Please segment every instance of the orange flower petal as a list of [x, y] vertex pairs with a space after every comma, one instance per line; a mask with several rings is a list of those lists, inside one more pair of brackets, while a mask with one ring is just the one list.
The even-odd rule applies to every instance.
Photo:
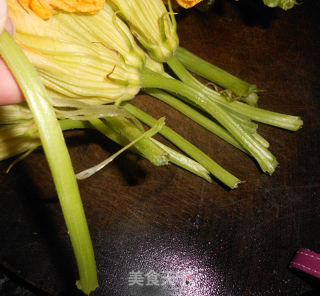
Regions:
[[61, 10], [69, 12], [81, 12], [90, 13], [92, 14], [97, 12], [103, 7], [105, 0], [50, 0], [50, 5], [55, 8], [61, 9]]
[[184, 7], [185, 8], [190, 8], [194, 6], [200, 2], [204, 0], [176, 0], [180, 6]]
[[32, 10], [39, 16], [44, 20], [49, 19], [52, 14], [52, 9], [50, 5], [49, 4], [49, 0], [31, 0], [29, 4], [29, 8]]
[[99, 11], [103, 6], [106, 0], [17, 0], [17, 4], [18, 3], [25, 8], [31, 9], [35, 13], [40, 17], [45, 20], [49, 18], [52, 14], [53, 7], [67, 12], [81, 12], [93, 14]]

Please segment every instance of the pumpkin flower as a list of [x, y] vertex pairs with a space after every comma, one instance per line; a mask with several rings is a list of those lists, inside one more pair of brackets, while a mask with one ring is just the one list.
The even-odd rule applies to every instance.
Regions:
[[[121, 102], [134, 98], [141, 88], [161, 88], [188, 97], [197, 104], [203, 96], [179, 81], [154, 72], [145, 67], [134, 65], [133, 61], [143, 61], [143, 56], [136, 50], [133, 36], [129, 37], [131, 32], [148, 50], [148, 54], [159, 63], [168, 59], [173, 55], [178, 45], [178, 37], [176, 31], [176, 24], [170, 3], [168, 12], [161, 0], [108, 1], [102, 10], [94, 15], [65, 13], [57, 10], [47, 21], [42, 19], [30, 9], [21, 6], [17, 0], [8, 0], [9, 13], [16, 25], [16, 40], [38, 72], [49, 94], [48, 100], [56, 109], [57, 115], [66, 118], [86, 120], [93, 120], [100, 117], [133, 117], [126, 109], [118, 107]], [[202, 160], [202, 164], [215, 176], [231, 188], [235, 188], [240, 181], [213, 161], [209, 165]], [[115, 28], [107, 33], [116, 41], [114, 43], [102, 33], [105, 23], [100, 22], [106, 15]], [[118, 21], [118, 16], [131, 19], [129, 32], [124, 22]], [[162, 149], [154, 164], [159, 165], [166, 161], [166, 157], [161, 157]], [[134, 57], [130, 58], [125, 57], [121, 52], [133, 53]], [[108, 3], [114, 12], [108, 13]], [[146, 64], [151, 65], [149, 58], [145, 57]], [[183, 146], [190, 146], [184, 142]]]
[[[83, 120], [92, 117], [102, 117], [120, 115], [124, 115], [123, 111], [113, 105], [100, 106], [132, 99], [140, 90], [140, 71], [145, 65], [159, 72], [163, 71], [162, 65], [150, 59], [142, 49], [136, 44], [135, 40], [127, 26], [117, 15], [106, 2], [99, 12], [93, 15], [66, 13], [62, 11], [57, 12], [46, 21], [42, 19], [31, 9], [24, 7], [16, 0], [8, 0], [9, 13], [16, 26], [16, 33], [15, 38], [37, 70], [50, 96], [50, 103], [57, 108], [66, 117], [77, 119], [81, 116]], [[65, 107], [77, 108], [75, 110], [60, 110]]]
[[[138, 68], [144, 63], [144, 52], [138, 49], [125, 26], [107, 6], [99, 13], [93, 16], [77, 17], [71, 14], [55, 13], [47, 22], [42, 19], [30, 9], [21, 6], [17, 0], [8, 0], [9, 14], [16, 26], [16, 33], [15, 38], [18, 43], [35, 67], [48, 91], [52, 105], [58, 107], [72, 107], [81, 109], [84, 104], [99, 105], [132, 99], [140, 90], [140, 77]], [[97, 27], [98, 22], [102, 28], [105, 24], [110, 31], [108, 44], [112, 44], [113, 40], [116, 49], [108, 46], [102, 39], [107, 37], [99, 35], [104, 32]], [[105, 112], [103, 116], [116, 115], [118, 111], [115, 106], [104, 106]], [[128, 52], [134, 53], [129, 56]]]

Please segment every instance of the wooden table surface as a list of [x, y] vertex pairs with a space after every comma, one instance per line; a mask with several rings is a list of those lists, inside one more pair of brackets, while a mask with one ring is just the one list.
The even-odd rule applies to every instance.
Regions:
[[[180, 43], [191, 51], [264, 90], [260, 95], [260, 107], [299, 116], [304, 120], [304, 127], [299, 132], [290, 132], [260, 124], [258, 131], [270, 141], [272, 151], [281, 165], [271, 177], [261, 173], [254, 161], [167, 106], [150, 97], [141, 95], [132, 102], [157, 117], [166, 116], [168, 125], [195, 144], [231, 172], [246, 182], [237, 189], [230, 191], [214, 180], [211, 184], [173, 165], [157, 168], [131, 153], [126, 153], [98, 174], [79, 183], [96, 254], [100, 286], [92, 295], [96, 296], [167, 295], [219, 296], [258, 295], [319, 295], [319, 281], [291, 270], [288, 265], [296, 251], [302, 247], [320, 252], [320, 188], [320, 145], [319, 37], [319, 0], [310, 0], [286, 12], [276, 9], [268, 9], [249, 1], [218, 1], [215, 9], [205, 13], [192, 11], [178, 16]], [[66, 230], [50, 175], [42, 151], [38, 150], [22, 162], [15, 166], [9, 175], [1, 174], [0, 223], [0, 265], [4, 268], [48, 295], [80, 295], [74, 285], [77, 273]], [[66, 134], [76, 172], [100, 161], [120, 147], [93, 132], [76, 131]], [[164, 281], [168, 273], [172, 282], [161, 285], [148, 281], [152, 272]], [[140, 274], [144, 281], [142, 285], [132, 284], [134, 272]], [[11, 162], [5, 161], [0, 164], [2, 171]]]

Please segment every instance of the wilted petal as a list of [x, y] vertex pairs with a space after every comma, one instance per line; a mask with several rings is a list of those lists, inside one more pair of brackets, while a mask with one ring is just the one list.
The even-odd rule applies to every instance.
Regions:
[[176, 30], [176, 25], [173, 13], [167, 11], [165, 6], [161, 0], [150, 0], [146, 1], [142, 0], [134, 0], [130, 1], [124, 0], [109, 0], [110, 3], [114, 10], [119, 10], [121, 15], [130, 26], [131, 30], [134, 35], [147, 50], [151, 57], [160, 62], [164, 62], [169, 57], [173, 55], [177, 47], [179, 42]]
[[[1, 106], [0, 108], [1, 122], [7, 121], [10, 124], [0, 124], [0, 160], [2, 160], [18, 155], [36, 147], [39, 146], [40, 142], [38, 135], [37, 129], [33, 119], [25, 119], [20, 122], [16, 120], [23, 116], [29, 117], [32, 113], [26, 108], [22, 107], [21, 109], [19, 105], [13, 105], [11, 106]], [[10, 113], [12, 116], [5, 115], [6, 112]], [[10, 122], [10, 116], [13, 121]]]
[[21, 103], [23, 104], [17, 104], [4, 106], [0, 106], [0, 124], [18, 123], [24, 121], [32, 119], [32, 115], [30, 111], [30, 110], [25, 103]]

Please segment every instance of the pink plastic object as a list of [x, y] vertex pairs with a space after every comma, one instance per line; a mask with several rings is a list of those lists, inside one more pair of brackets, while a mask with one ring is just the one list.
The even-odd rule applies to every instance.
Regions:
[[307, 249], [299, 249], [290, 264], [290, 267], [298, 269], [302, 271], [318, 278], [320, 278], [320, 254], [319, 254]]

